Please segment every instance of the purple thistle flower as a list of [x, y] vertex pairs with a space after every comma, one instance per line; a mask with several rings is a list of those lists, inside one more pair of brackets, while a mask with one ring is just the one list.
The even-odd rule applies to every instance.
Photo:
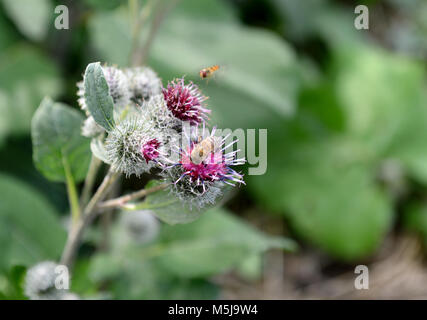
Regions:
[[223, 138], [218, 138], [214, 136], [216, 130], [215, 126], [207, 139], [211, 139], [216, 146], [212, 146], [211, 152], [204, 161], [196, 161], [193, 157], [193, 151], [200, 146], [199, 142], [189, 139], [189, 146], [185, 149], [180, 149], [180, 160], [178, 164], [184, 171], [183, 175], [187, 175], [194, 184], [198, 185], [202, 185], [206, 182], [211, 182], [220, 181], [233, 186], [237, 183], [244, 183], [243, 176], [230, 167], [244, 163], [245, 159], [234, 159], [238, 150], [224, 154], [225, 149], [236, 143], [239, 140], [234, 140], [231, 144], [224, 146], [225, 142], [229, 135]]
[[[171, 189], [182, 201], [188, 201], [194, 204], [199, 208], [203, 207], [208, 203], [214, 204], [216, 199], [221, 193], [220, 188], [226, 184], [233, 186], [243, 183], [243, 175], [235, 171], [232, 166], [244, 164], [246, 159], [236, 159], [236, 155], [239, 150], [234, 151], [227, 153], [223, 153], [226, 149], [236, 143], [238, 140], [233, 141], [229, 144], [225, 146], [225, 142], [229, 135], [223, 138], [214, 136], [215, 128], [211, 132], [203, 141], [189, 137], [187, 146], [179, 149], [177, 162], [167, 168], [166, 173], [172, 182]], [[203, 151], [207, 152], [202, 160], [198, 157], [194, 160], [194, 149], [198, 154], [201, 144], [205, 141], [210, 141], [217, 145]], [[196, 132], [195, 136], [198, 136]]]
[[151, 139], [142, 146], [141, 151], [146, 162], [148, 164], [149, 161], [154, 160], [157, 158], [158, 158], [159, 154], [158, 148], [160, 147], [160, 142], [156, 139]]
[[204, 108], [203, 104], [207, 97], [201, 94], [201, 93], [197, 86], [191, 81], [186, 85], [184, 82], [184, 78], [180, 78], [168, 83], [167, 88], [163, 88], [163, 93], [166, 104], [169, 109], [175, 117], [183, 121], [188, 121], [192, 125], [197, 125], [207, 120], [208, 119], [208, 115], [211, 111], [208, 109]]

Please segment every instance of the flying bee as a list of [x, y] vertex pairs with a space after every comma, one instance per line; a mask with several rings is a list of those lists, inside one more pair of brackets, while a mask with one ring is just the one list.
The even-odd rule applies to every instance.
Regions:
[[199, 74], [201, 78], [202, 79], [206, 79], [211, 77], [220, 67], [219, 65], [213, 65], [215, 66], [208, 67], [201, 70], [200, 70]]
[[210, 154], [218, 152], [220, 149], [222, 140], [220, 137], [214, 136], [210, 136], [202, 140], [200, 135], [198, 141], [198, 142], [194, 147], [190, 155], [190, 159], [193, 163], [197, 165], [201, 163], [207, 159]]

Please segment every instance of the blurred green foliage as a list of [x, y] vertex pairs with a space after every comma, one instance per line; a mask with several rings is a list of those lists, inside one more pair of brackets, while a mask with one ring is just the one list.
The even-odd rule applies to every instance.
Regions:
[[59, 222], [57, 214], [50, 204], [45, 200], [41, 194], [32, 188], [14, 178], [1, 173], [0, 180], [0, 188], [2, 195], [2, 200], [0, 204], [0, 245], [2, 253], [0, 259], [0, 270], [4, 272], [9, 270], [12, 266], [19, 265], [31, 265], [39, 261], [52, 258], [58, 256], [61, 252], [65, 243], [65, 231]]
[[[222, 128], [268, 128], [268, 167], [266, 175], [246, 177], [247, 187], [241, 189], [243, 196], [261, 214], [273, 213], [283, 217], [298, 240], [307, 242], [340, 260], [357, 261], [373, 254], [396, 221], [427, 236], [425, 192], [427, 184], [427, 111], [425, 61], [427, 54], [426, 3], [420, 0], [402, 1], [370, 1], [371, 31], [357, 31], [353, 26], [355, 1], [320, 1], [180, 0], [157, 31], [147, 63], [166, 81], [185, 74], [187, 79], [195, 81], [209, 96], [213, 122]], [[41, 260], [58, 259], [64, 244], [66, 232], [59, 220], [67, 212], [64, 187], [44, 179], [37, 173], [31, 162], [30, 125], [33, 114], [45, 96], [71, 105], [55, 105], [65, 114], [64, 118], [49, 110], [50, 121], [41, 122], [42, 130], [60, 128], [60, 134], [47, 130], [34, 151], [38, 168], [54, 181], [63, 181], [63, 172], [55, 166], [66, 154], [76, 180], [82, 180], [88, 164], [89, 146], [77, 133], [81, 118], [77, 110], [75, 82], [79, 80], [87, 64], [96, 61], [125, 66], [129, 64], [132, 34], [127, 2], [90, 0], [70, 2], [71, 30], [55, 30], [53, 8], [60, 2], [51, 0], [0, 0], [0, 191], [0, 298], [22, 298], [22, 278], [26, 268]], [[85, 297], [140, 298], [212, 298], [220, 296], [218, 287], [210, 280], [212, 276], [233, 269], [252, 279], [260, 275], [261, 255], [269, 248], [294, 249], [294, 243], [256, 231], [229, 210], [215, 208], [188, 225], [163, 226], [159, 238], [150, 244], [121, 243], [121, 226], [114, 225], [110, 252], [96, 251], [100, 238], [97, 225], [87, 238], [73, 276], [73, 290]], [[214, 64], [222, 66], [217, 76], [207, 83], [198, 79], [199, 69]], [[387, 177], [381, 169], [391, 160], [402, 175]], [[53, 139], [67, 150], [43, 150], [44, 139]], [[396, 15], [400, 22], [384, 20], [377, 12], [382, 10], [390, 16]], [[403, 195], [392, 192], [394, 184], [404, 185]], [[170, 220], [170, 212], [159, 212], [160, 217]]]
[[90, 282], [99, 287], [109, 282], [113, 283], [111, 293], [113, 298], [149, 299], [170, 298], [178, 299], [205, 298], [216, 298], [218, 293], [212, 285], [204, 279], [235, 267], [238, 267], [249, 258], [260, 255], [268, 249], [274, 248], [294, 250], [296, 245], [291, 241], [278, 237], [272, 237], [261, 233], [238, 219], [225, 210], [215, 209], [207, 212], [199, 219], [193, 223], [183, 225], [163, 226], [157, 241], [143, 245], [125, 237], [126, 230], [119, 224], [114, 227], [111, 241], [112, 247], [110, 253], [99, 253], [93, 257], [86, 268], [85, 280], [78, 280], [75, 286], [84, 285]]

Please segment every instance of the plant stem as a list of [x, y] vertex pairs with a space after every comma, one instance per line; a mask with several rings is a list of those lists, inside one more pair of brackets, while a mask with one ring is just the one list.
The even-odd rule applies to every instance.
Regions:
[[125, 204], [121, 207], [125, 210], [131, 211], [140, 210], [145, 210], [162, 208], [167, 206], [171, 206], [173, 204], [177, 202], [176, 198], [175, 200], [172, 200], [164, 202], [151, 204], [146, 201], [141, 202], [133, 204]]
[[67, 192], [70, 205], [72, 221], [72, 224], [75, 224], [78, 220], [80, 216], [80, 209], [78, 196], [76, 187], [73, 176], [72, 175], [70, 167], [66, 158], [62, 156], [62, 160], [66, 179]]
[[[151, 24], [151, 26], [148, 33], [147, 38], [142, 48], [136, 47], [134, 49], [132, 59], [132, 65], [135, 66], [144, 65], [147, 61], [150, 49], [156, 35], [160, 26], [168, 12], [173, 8], [178, 0], [172, 0], [170, 5], [168, 6], [163, 3], [157, 3], [156, 9]], [[162, 0], [158, 2], [163, 2]]]
[[[99, 251], [107, 251], [110, 245], [110, 240], [112, 219], [114, 211], [114, 208], [103, 211], [100, 220], [102, 232], [102, 237], [101, 241], [99, 245]], [[120, 195], [120, 185], [119, 180], [115, 180], [112, 185], [110, 190], [106, 198], [114, 198]]]
[[65, 265], [70, 268], [73, 262], [75, 254], [77, 250], [81, 240], [83, 232], [86, 228], [91, 222], [96, 215], [95, 207], [98, 202], [103, 200], [112, 184], [116, 180], [119, 175], [118, 173], [113, 171], [110, 169], [108, 173], [105, 177], [103, 181], [87, 205], [84, 210], [81, 218], [77, 222], [72, 225], [68, 235], [68, 237], [61, 259], [61, 264]]
[[102, 161], [93, 155], [92, 156], [90, 164], [83, 188], [80, 203], [80, 207], [82, 210], [87, 203], [88, 203], [95, 181], [98, 170], [102, 162]]
[[164, 183], [153, 187], [148, 189], [143, 189], [118, 198], [112, 199], [101, 203], [96, 207], [99, 209], [103, 209], [120, 207], [124, 205], [128, 202], [134, 200], [139, 199], [148, 195], [155, 192], [160, 191], [164, 189], [169, 185], [168, 183]]
[[118, 177], [118, 173], [113, 171], [110, 169], [100, 186], [91, 199], [83, 212], [84, 217], [85, 216], [89, 215], [95, 210], [93, 210], [99, 201], [102, 201], [104, 196], [105, 196], [109, 188], [116, 179]]
[[133, 19], [132, 38], [132, 48], [130, 54], [130, 61], [129, 61], [132, 66], [138, 66], [139, 64], [138, 52], [140, 49], [140, 41], [142, 28], [146, 21], [151, 11], [153, 3], [153, 0], [147, 0], [147, 2], [138, 15], [139, 8], [137, 5], [133, 5], [130, 1], [130, 9], [137, 12]]
[[137, 14], [139, 6], [138, 0], [128, 0], [128, 6], [129, 10], [130, 18], [134, 27], [135, 23], [135, 22], [137, 18]]

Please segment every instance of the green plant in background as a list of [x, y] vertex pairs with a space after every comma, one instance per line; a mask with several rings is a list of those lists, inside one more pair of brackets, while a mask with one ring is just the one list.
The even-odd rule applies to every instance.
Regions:
[[[324, 5], [310, 21], [314, 21], [313, 32], [318, 32], [330, 42], [333, 63], [329, 66], [326, 74], [301, 92], [299, 114], [275, 140], [270, 140], [269, 150], [274, 150], [269, 156], [269, 171], [265, 176], [252, 178], [249, 186], [257, 197], [268, 207], [285, 213], [299, 234], [336, 256], [348, 260], [366, 257], [377, 247], [390, 227], [395, 215], [393, 206], [399, 198], [394, 193], [383, 190], [378, 182], [385, 164], [392, 161], [400, 174], [385, 183], [389, 186], [402, 183], [408, 178], [424, 184], [426, 157], [424, 143], [426, 114], [425, 77], [421, 63], [390, 54], [363, 41], [355, 30], [333, 28], [337, 18], [321, 19], [325, 14], [332, 11]], [[283, 140], [289, 148], [272, 148], [272, 143], [283, 144]], [[329, 32], [341, 32], [340, 36], [330, 37]]]
[[[0, 142], [2, 146], [0, 189], [5, 196], [0, 204], [0, 262], [0, 297], [5, 298], [25, 298], [22, 289], [27, 268], [41, 261], [58, 260], [66, 241], [66, 230], [59, 221], [59, 213], [71, 211], [76, 222], [99, 177], [94, 174], [84, 183], [80, 200], [79, 184], [108, 158], [103, 149], [103, 140], [80, 136], [81, 125], [100, 133], [119, 122], [116, 115], [99, 118], [96, 110], [88, 110], [99, 121], [86, 120], [82, 113], [56, 100], [76, 106], [75, 85], [89, 61], [105, 61], [122, 70], [140, 65], [141, 61], [153, 68], [163, 80], [185, 75], [186, 81], [196, 82], [199, 69], [218, 62], [223, 71], [216, 80], [199, 84], [202, 91], [210, 97], [211, 121], [221, 128], [268, 128], [268, 166], [266, 175], [245, 177], [247, 185], [240, 193], [260, 215], [271, 211], [284, 218], [296, 236], [340, 260], [357, 261], [373, 254], [402, 212], [404, 225], [425, 235], [425, 190], [427, 173], [425, 139], [426, 108], [424, 64], [418, 58], [426, 53], [421, 41], [392, 43], [391, 47], [404, 53], [400, 55], [381, 49], [353, 28], [353, 7], [340, 7], [337, 1], [260, 1], [264, 7], [273, 7], [274, 15], [266, 26], [276, 32], [242, 25], [237, 14], [244, 16], [244, 5], [232, 7], [229, 1], [202, 1], [180, 0], [173, 9], [166, 0], [157, 7], [153, 1], [111, 1], [107, 8], [105, 1], [85, 0], [78, 9], [91, 14], [81, 15], [70, 31], [52, 31], [54, 1], [3, 1], [0, 16]], [[271, 248], [294, 248], [290, 240], [260, 233], [235, 216], [240, 207], [210, 209], [193, 223], [171, 226], [163, 224], [157, 230], [148, 219], [137, 220], [142, 209], [150, 211], [164, 221], [185, 216], [180, 222], [190, 222], [198, 216], [197, 210], [183, 211], [161, 191], [148, 195], [145, 201], [125, 206], [136, 214], [132, 224], [119, 216], [112, 225], [109, 251], [101, 250], [104, 239], [103, 220], [91, 226], [83, 236], [83, 245], [73, 270], [71, 289], [82, 297], [135, 298], [216, 298], [220, 292], [210, 277], [232, 269], [260, 274], [262, 253]], [[401, 1], [372, 1], [385, 4], [408, 15], [407, 22], [393, 29], [424, 40], [422, 12]], [[70, 49], [62, 58], [50, 59], [57, 34], [64, 35]], [[28, 136], [33, 112], [41, 104], [33, 120], [34, 160], [43, 177], [32, 169]], [[138, 236], [146, 224], [154, 232], [151, 238], [141, 240]], [[28, 28], [28, 16], [33, 10], [35, 28]], [[158, 184], [150, 182], [145, 189], [159, 188]], [[138, 190], [144, 185], [131, 179]], [[56, 182], [66, 182], [67, 192]], [[64, 200], [68, 194], [70, 209]], [[122, 188], [129, 188], [128, 179]]]

